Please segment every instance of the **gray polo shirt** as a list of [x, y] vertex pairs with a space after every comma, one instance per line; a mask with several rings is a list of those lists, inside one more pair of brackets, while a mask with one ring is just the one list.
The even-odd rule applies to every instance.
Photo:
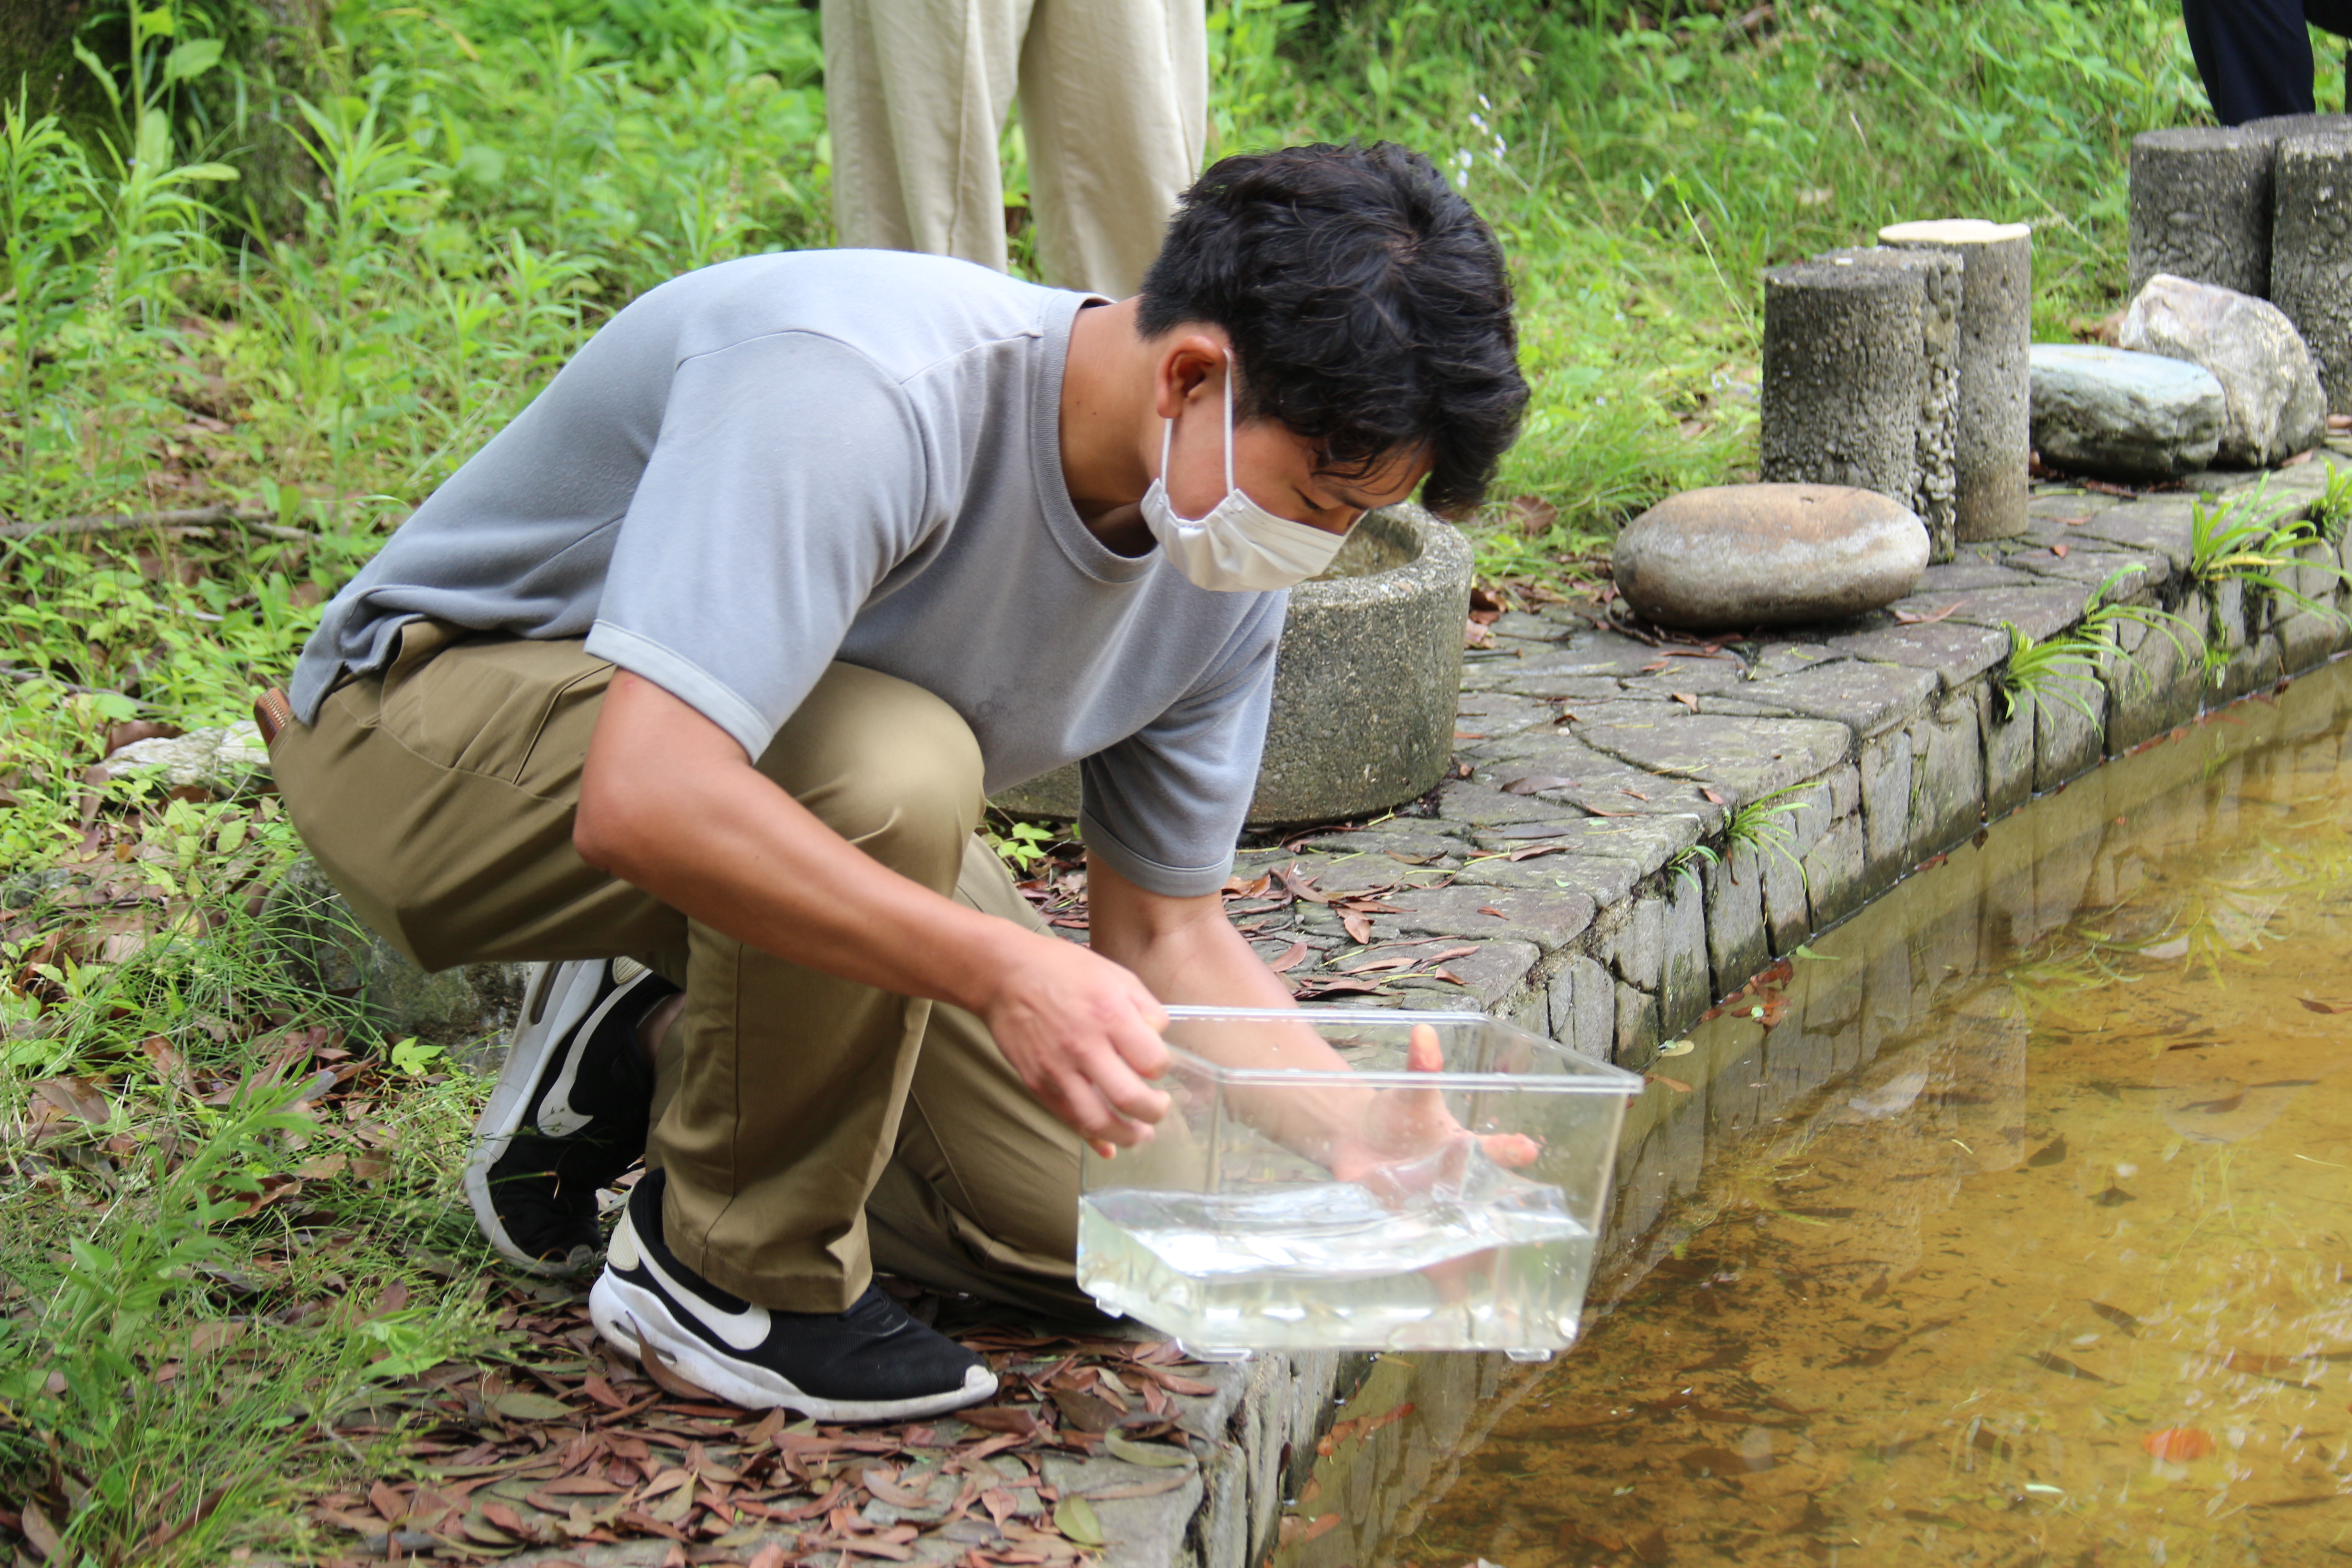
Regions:
[[1130, 559], [1106, 549], [1080, 522], [1061, 478], [1059, 395], [1072, 322], [1087, 297], [1028, 285], [964, 262], [890, 251], [773, 254], [718, 265], [661, 285], [618, 313], [520, 415], [425, 502], [327, 609], [294, 674], [292, 705], [307, 722], [341, 673], [382, 668], [400, 624], [419, 616], [531, 637], [571, 637], [693, 705], [758, 758], [833, 659], [906, 679], [942, 698], [972, 727], [992, 791], [1083, 759], [1087, 846], [1142, 888], [1176, 897], [1211, 892], [1224, 879], [1258, 767], [1286, 595], [1202, 591], [1153, 552]]

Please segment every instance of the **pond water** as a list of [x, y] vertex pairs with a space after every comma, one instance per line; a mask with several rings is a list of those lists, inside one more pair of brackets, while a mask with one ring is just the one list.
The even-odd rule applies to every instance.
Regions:
[[1774, 972], [1654, 1066], [1620, 1173], [1620, 1226], [1584, 1342], [1558, 1363], [1486, 1397], [1452, 1457], [1378, 1509], [1356, 1561], [1537, 1568], [1591, 1563], [2115, 1564], [2352, 1563], [2352, 667], [2335, 666], [2085, 777], [1982, 835]]

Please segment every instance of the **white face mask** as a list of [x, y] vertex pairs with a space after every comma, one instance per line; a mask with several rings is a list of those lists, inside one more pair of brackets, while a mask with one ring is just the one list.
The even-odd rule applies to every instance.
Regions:
[[1264, 591], [1286, 588], [1323, 572], [1344, 544], [1344, 536], [1270, 513], [1252, 500], [1234, 479], [1233, 367], [1229, 353], [1223, 392], [1225, 494], [1205, 517], [1195, 521], [1178, 518], [1165, 488], [1174, 421], [1164, 420], [1161, 477], [1153, 480], [1139, 505], [1147, 525], [1171, 563], [1192, 582], [1205, 589], [1223, 591]]

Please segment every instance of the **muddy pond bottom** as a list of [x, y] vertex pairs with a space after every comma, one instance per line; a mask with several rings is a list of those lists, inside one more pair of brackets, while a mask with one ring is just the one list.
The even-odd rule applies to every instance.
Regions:
[[1616, 1238], [1582, 1346], [1520, 1388], [1447, 1485], [1407, 1508], [1374, 1556], [1440, 1568], [1572, 1564], [2295, 1564], [2352, 1563], [2352, 832], [2347, 668], [2338, 665], [2040, 801], [1755, 982], [1653, 1070], [1654, 1134], [1619, 1177], [1632, 1190], [1678, 1137], [1690, 1156], [1639, 1236]]

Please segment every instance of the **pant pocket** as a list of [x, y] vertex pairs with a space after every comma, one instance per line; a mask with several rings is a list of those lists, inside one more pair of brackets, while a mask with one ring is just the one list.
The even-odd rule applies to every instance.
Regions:
[[492, 635], [466, 636], [413, 665], [404, 653], [385, 677], [380, 720], [383, 730], [409, 752], [436, 766], [483, 775], [545, 795], [576, 792], [581, 763], [614, 667], [586, 654], [578, 639], [541, 640]]

